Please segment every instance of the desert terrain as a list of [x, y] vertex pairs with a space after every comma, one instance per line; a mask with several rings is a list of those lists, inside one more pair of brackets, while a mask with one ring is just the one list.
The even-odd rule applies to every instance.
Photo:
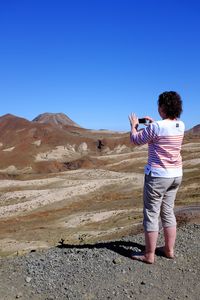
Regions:
[[[58, 118], [54, 116], [53, 123], [51, 118], [37, 119], [31, 122], [11, 115], [0, 117], [0, 256], [17, 255], [43, 248], [49, 248], [63, 242], [70, 244], [82, 244], [95, 243], [118, 238], [140, 232], [142, 228], [142, 201], [143, 169], [147, 159], [147, 146], [137, 147], [130, 145], [128, 132], [114, 132], [106, 130], [90, 130], [81, 128], [73, 122], [72, 124], [63, 122], [63, 115]], [[176, 205], [176, 213], [179, 224], [194, 221], [199, 222], [200, 209], [200, 137], [199, 133], [190, 131], [186, 134], [182, 150], [184, 173], [183, 182], [177, 196]]]

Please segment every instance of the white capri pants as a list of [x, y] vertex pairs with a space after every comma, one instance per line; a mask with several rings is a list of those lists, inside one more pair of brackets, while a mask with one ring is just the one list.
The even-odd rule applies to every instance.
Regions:
[[163, 228], [164, 227], [169, 227], [176, 226], [176, 220], [174, 212], [174, 204], [177, 192], [182, 180], [182, 177], [167, 178], [159, 177], [152, 177], [150, 172], [150, 174], [145, 176], [144, 188], [143, 195], [144, 206], [143, 213], [144, 216], [143, 223], [145, 231], [159, 231], [159, 215], [161, 218]]

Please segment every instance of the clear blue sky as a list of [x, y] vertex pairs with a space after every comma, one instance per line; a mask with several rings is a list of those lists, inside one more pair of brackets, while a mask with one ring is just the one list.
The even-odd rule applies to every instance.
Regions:
[[128, 114], [133, 111], [140, 117], [149, 115], [158, 120], [157, 105], [157, 98], [160, 93], [167, 90], [175, 90], [181, 94], [184, 104], [184, 111], [182, 118], [185, 122], [187, 129], [200, 123], [200, 103], [199, 99], [200, 79], [200, 2], [195, 0], [67, 0], [0, 0], [0, 115], [11, 113], [31, 120], [39, 114], [46, 112], [63, 112], [80, 125], [87, 128], [98, 129], [129, 130]]

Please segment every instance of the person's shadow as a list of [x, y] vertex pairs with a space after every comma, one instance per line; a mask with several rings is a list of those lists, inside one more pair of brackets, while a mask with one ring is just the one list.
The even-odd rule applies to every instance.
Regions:
[[[138, 252], [142, 252], [145, 250], [145, 246], [141, 244], [133, 242], [127, 241], [118, 241], [102, 242], [94, 244], [78, 244], [80, 245], [65, 244], [63, 239], [61, 239], [61, 240], [57, 246], [58, 248], [71, 249], [100, 249], [105, 248], [109, 250], [113, 251], [121, 255], [126, 257], [131, 258], [131, 256], [137, 254]], [[139, 250], [132, 250], [136, 248]]]

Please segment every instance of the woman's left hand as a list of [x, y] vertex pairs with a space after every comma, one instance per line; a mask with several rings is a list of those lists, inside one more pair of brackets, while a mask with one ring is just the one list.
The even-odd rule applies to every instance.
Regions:
[[139, 124], [138, 119], [138, 117], [134, 114], [136, 113], [131, 113], [129, 116], [129, 118], [130, 124], [132, 128], [137, 128]]

